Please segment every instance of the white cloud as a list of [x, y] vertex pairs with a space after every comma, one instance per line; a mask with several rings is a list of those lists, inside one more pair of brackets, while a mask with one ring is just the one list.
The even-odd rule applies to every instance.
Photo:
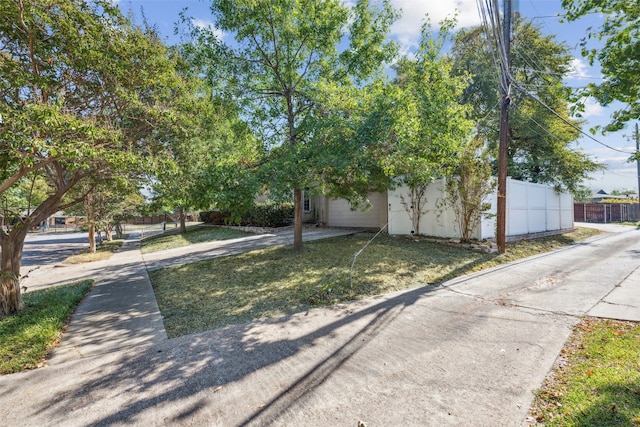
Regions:
[[226, 34], [221, 30], [217, 29], [212, 21], [198, 18], [191, 18], [191, 22], [194, 26], [198, 28], [210, 29], [219, 40], [223, 40]]
[[417, 46], [419, 41], [421, 29], [427, 15], [433, 28], [437, 28], [439, 22], [448, 17], [451, 18], [457, 13], [458, 27], [466, 27], [480, 24], [480, 18], [477, 9], [476, 0], [449, 0], [429, 1], [407, 0], [392, 0], [392, 3], [395, 8], [401, 10], [402, 15], [394, 24], [391, 30], [391, 34], [400, 44], [403, 51], [408, 51]]
[[585, 104], [585, 110], [582, 114], [582, 118], [596, 117], [600, 116], [606, 111], [594, 98], [590, 97], [586, 99]]
[[588, 73], [589, 67], [586, 61], [582, 59], [574, 57], [570, 65], [570, 70], [566, 77], [569, 78], [586, 78], [590, 77]]

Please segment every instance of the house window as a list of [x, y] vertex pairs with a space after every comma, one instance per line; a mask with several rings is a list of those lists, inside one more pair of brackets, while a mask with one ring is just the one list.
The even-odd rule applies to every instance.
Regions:
[[310, 212], [311, 210], [310, 199], [308, 195], [308, 191], [306, 190], [304, 191], [303, 192], [303, 211], [306, 212]]

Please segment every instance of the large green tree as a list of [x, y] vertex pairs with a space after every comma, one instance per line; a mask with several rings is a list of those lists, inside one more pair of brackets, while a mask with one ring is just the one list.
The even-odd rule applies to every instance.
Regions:
[[[563, 84], [563, 78], [570, 70], [572, 56], [567, 46], [557, 42], [553, 36], [543, 35], [539, 27], [517, 16], [514, 22], [514, 32], [511, 50], [511, 65], [513, 80], [510, 90], [511, 108], [509, 123], [509, 150], [508, 175], [516, 179], [552, 185], [559, 189], [575, 190], [579, 184], [590, 173], [603, 167], [574, 145], [580, 134], [581, 122], [570, 117], [569, 105], [570, 89]], [[459, 31], [452, 49], [456, 73], [472, 76], [471, 82], [461, 98], [462, 102], [472, 107], [470, 118], [476, 122], [478, 131], [492, 147], [497, 147], [500, 106], [500, 89], [498, 59], [491, 49], [492, 44], [483, 26]]]
[[0, 317], [22, 309], [19, 282], [23, 243], [28, 230], [57, 211], [81, 202], [85, 194], [78, 194], [74, 199], [65, 198], [71, 189], [90, 178], [107, 177], [122, 169], [143, 169], [145, 157], [154, 151], [154, 145], [163, 143], [162, 134], [180, 132], [169, 107], [180, 82], [164, 46], [151, 30], [134, 26], [111, 1], [97, 1], [70, 0], [62, 2], [47, 0], [7, 0], [0, 3], [0, 142], [0, 195], [35, 173], [47, 180], [48, 192], [44, 200], [9, 230], [0, 229], [0, 246], [2, 250], [0, 286]]
[[[188, 79], [193, 88], [174, 106], [187, 120], [188, 132], [167, 140], [165, 148], [156, 158], [155, 165], [151, 174], [153, 203], [158, 210], [174, 212], [178, 217], [181, 233], [186, 232], [185, 212], [195, 209], [209, 209], [213, 207], [229, 210], [240, 208], [253, 199], [249, 196], [230, 199], [219, 187], [227, 185], [234, 187], [232, 180], [241, 176], [261, 155], [258, 145], [245, 124], [240, 118], [235, 104], [227, 101], [205, 80], [198, 75], [195, 61], [190, 67]], [[188, 62], [193, 58], [186, 58]]]
[[[319, 102], [324, 96], [321, 92], [347, 86], [362, 84], [372, 77], [395, 52], [394, 45], [386, 41], [387, 33], [396, 15], [386, 0], [372, 4], [367, 0], [359, 0], [352, 6], [339, 0], [279, 0], [267, 1], [245, 0], [213, 0], [211, 7], [216, 27], [226, 33], [234, 42], [217, 50], [225, 52], [225, 63], [230, 67], [233, 87], [239, 89], [235, 97], [245, 109], [245, 115], [251, 120], [252, 128], [264, 144], [268, 159], [265, 167], [270, 168], [273, 188], [288, 187], [294, 194], [294, 250], [302, 250], [302, 190], [317, 178], [312, 166], [320, 163], [316, 157], [306, 158], [303, 145], [310, 141], [319, 130], [308, 120], [322, 108]], [[213, 38], [201, 31], [200, 40]]]
[[458, 157], [466, 142], [470, 139], [473, 129], [473, 122], [466, 117], [469, 108], [460, 104], [459, 99], [468, 83], [468, 75], [452, 75], [453, 62], [441, 52], [455, 21], [446, 21], [441, 24], [441, 29], [434, 38], [428, 24], [423, 25], [421, 42], [414, 59], [403, 58], [396, 66], [397, 76], [395, 82], [398, 88], [395, 112], [394, 134], [397, 139], [397, 146], [391, 157], [392, 176], [400, 183], [407, 185], [410, 191], [410, 200], [405, 201], [405, 208], [411, 217], [416, 235], [420, 233], [419, 226], [426, 202], [426, 189], [436, 179], [450, 174], [458, 163]]
[[612, 121], [603, 129], [607, 131], [621, 130], [626, 122], [640, 119], [640, 59], [640, 3], [636, 1], [622, 0], [563, 0], [562, 5], [566, 11], [565, 18], [571, 22], [589, 14], [600, 14], [603, 18], [601, 26], [597, 28], [590, 27], [582, 43], [582, 54], [593, 65], [598, 62], [605, 80], [601, 84], [590, 83], [581, 95], [592, 96], [605, 106], [617, 101], [624, 103], [625, 107], [612, 114]]

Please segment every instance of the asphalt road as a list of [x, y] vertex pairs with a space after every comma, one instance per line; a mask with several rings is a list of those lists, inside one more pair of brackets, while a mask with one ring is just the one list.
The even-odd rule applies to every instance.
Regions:
[[89, 246], [87, 233], [77, 233], [33, 233], [28, 235], [23, 248], [22, 267], [44, 266], [59, 263], [70, 256]]

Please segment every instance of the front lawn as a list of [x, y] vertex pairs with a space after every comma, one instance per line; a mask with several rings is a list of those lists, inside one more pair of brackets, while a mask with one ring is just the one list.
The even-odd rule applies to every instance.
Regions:
[[486, 254], [426, 241], [422, 239], [380, 235], [360, 254], [355, 263], [352, 285], [350, 281], [350, 268], [354, 253], [360, 250], [373, 235], [366, 233], [305, 243], [305, 251], [295, 255], [289, 247], [278, 247], [222, 258], [217, 258], [149, 272], [168, 335], [172, 337], [262, 318], [271, 317], [404, 289], [409, 289], [435, 283], [449, 278], [568, 245], [600, 233], [596, 230], [583, 228], [573, 233], [533, 240], [509, 243], [506, 255]]
[[26, 307], [16, 314], [0, 319], [0, 374], [8, 374], [38, 367], [42, 364], [47, 353], [60, 337], [63, 328], [78, 304], [93, 284], [93, 280], [86, 280], [73, 284], [53, 287], [24, 294], [23, 299]]
[[88, 247], [80, 252], [69, 257], [63, 261], [63, 264], [77, 264], [98, 261], [107, 259], [122, 246], [124, 239], [116, 239], [118, 240], [105, 241], [101, 244], [96, 244], [96, 253], [91, 253]]
[[613, 427], [640, 426], [640, 323], [586, 318], [575, 327], [572, 335], [565, 345], [561, 353], [560, 362], [537, 393], [531, 413], [538, 423], [551, 427], [557, 426], [570, 427]]
[[188, 228], [186, 234], [179, 234], [172, 231], [171, 233], [156, 235], [142, 240], [141, 245], [141, 249], [142, 253], [148, 253], [185, 246], [192, 244], [220, 240], [224, 240], [249, 236], [250, 234], [238, 230], [223, 228], [212, 226], [195, 226], [197, 227]]

